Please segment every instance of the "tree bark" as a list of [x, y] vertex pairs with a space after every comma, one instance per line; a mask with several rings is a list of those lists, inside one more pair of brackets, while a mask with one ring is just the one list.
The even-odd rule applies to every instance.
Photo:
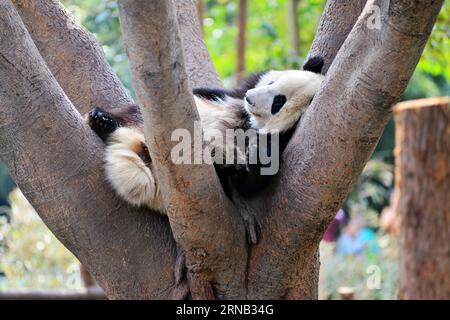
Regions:
[[[171, 160], [171, 149], [180, 142], [168, 140], [175, 130], [185, 129], [195, 139], [195, 122], [199, 121], [184, 67], [184, 59], [178, 34], [178, 26], [172, 2], [163, 0], [149, 2], [145, 0], [119, 0], [119, 11], [126, 48], [130, 61], [133, 83], [140, 101], [145, 125], [145, 133], [164, 203], [175, 238], [186, 253], [187, 265], [190, 273], [189, 278], [204, 284], [206, 279], [215, 283], [215, 290], [219, 297], [238, 298], [244, 297], [244, 284], [245, 263], [237, 263], [228, 257], [235, 255], [242, 257], [246, 256], [245, 235], [242, 222], [223, 209], [229, 205], [212, 165], [204, 164], [176, 164]], [[191, 293], [203, 291], [194, 287], [198, 285], [191, 283]], [[193, 140], [192, 148], [194, 155], [200, 151]], [[147, 12], [154, 13], [148, 16]]]
[[317, 31], [309, 53], [308, 57], [312, 57], [320, 54], [325, 60], [325, 64], [322, 73], [326, 73], [334, 60], [340, 48], [355, 24], [359, 16], [367, 2], [367, 0], [328, 0]]
[[[337, 54], [318, 93], [301, 119], [296, 131], [282, 157], [276, 183], [260, 198], [267, 210], [263, 217], [263, 227], [261, 241], [251, 252], [249, 272], [249, 297], [261, 299], [284, 297], [289, 293], [295, 291], [304, 298], [318, 298], [312, 286], [317, 288], [318, 270], [313, 267], [304, 267], [302, 272], [297, 266], [313, 263], [321, 239], [326, 228], [331, 221], [374, 150], [391, 112], [391, 108], [403, 92], [417, 64], [443, 2], [430, 0], [412, 4], [408, 1], [370, 1]], [[369, 29], [367, 22], [372, 18], [371, 5], [377, 5], [382, 15], [380, 29]], [[306, 270], [316, 271], [305, 275]]]
[[[72, 203], [64, 203], [69, 207], [84, 206], [79, 218], [73, 213], [73, 231], [78, 229], [77, 242], [75, 246], [64, 240], [68, 230], [47, 224], [59, 239], [82, 261], [91, 260], [88, 265], [96, 279], [110, 298], [147, 299], [183, 298], [187, 289], [183, 287], [174, 288], [173, 270], [176, 254], [175, 245], [167, 219], [162, 218], [159, 214], [125, 206], [103, 182], [101, 156], [103, 147], [95, 137], [91, 142], [84, 140], [86, 152], [91, 149], [90, 156], [99, 156], [91, 166], [92, 172], [78, 168], [78, 174], [67, 180], [71, 166], [53, 172], [54, 180], [65, 180], [89, 181], [88, 187], [92, 201], [98, 198], [100, 202], [97, 209], [94, 202], [87, 201], [82, 195], [71, 199]], [[18, 10], [48, 66], [57, 76], [59, 84], [64, 89], [79, 111], [83, 113], [96, 106], [109, 109], [124, 103], [132, 102], [117, 77], [112, 71], [94, 37], [77, 24], [57, 1], [41, 0], [34, 1], [14, 0]], [[195, 6], [191, 0], [179, 0], [177, 5], [183, 48], [188, 54], [186, 61], [190, 82], [195, 86], [209, 85], [221, 86], [221, 81], [213, 66], [201, 36], [197, 19], [192, 14], [195, 10]], [[57, 216], [61, 207], [59, 198], [49, 198], [38, 206], [32, 198], [27, 197], [46, 223], [47, 214]], [[10, 152], [2, 156], [9, 166], [17, 182], [21, 180], [14, 168], [22, 170], [25, 176], [30, 169], [30, 163]], [[37, 132], [34, 140], [9, 140], [10, 145], [3, 139], [5, 150], [9, 150], [17, 143], [26, 148], [30, 142], [34, 147], [46, 141], [35, 141], [41, 134]], [[100, 263], [86, 255], [103, 247], [109, 256], [104, 258], [97, 254], [96, 258], [105, 260]], [[33, 170], [34, 181], [47, 181], [48, 174], [46, 170]], [[43, 169], [50, 164], [43, 160], [35, 162], [36, 166]], [[73, 148], [71, 140], [58, 141], [69, 149]], [[29, 184], [20, 183], [21, 190], [27, 195]], [[120, 266], [119, 261], [123, 261], [123, 253], [131, 250], [124, 263]], [[51, 113], [46, 115], [47, 122], [54, 124]], [[42, 195], [35, 190], [30, 190], [38, 200]], [[33, 101], [38, 96], [36, 91], [27, 101]], [[70, 154], [66, 154], [68, 160], [75, 161], [75, 157]], [[10, 75], [5, 73], [5, 82]], [[17, 102], [17, 106], [20, 110], [21, 103]], [[78, 135], [74, 135], [72, 139], [78, 139]], [[95, 242], [89, 237], [97, 237]], [[9, 43], [10, 38], [2, 43]], [[148, 266], [154, 266], [149, 271]], [[10, 82], [4, 89], [9, 88]], [[74, 238], [75, 231], [70, 238]], [[106, 198], [104, 202], [99, 199]]]
[[74, 108], [46, 66], [13, 5], [9, 0], [0, 2], [0, 143], [0, 157], [8, 166], [19, 187], [47, 225], [63, 244], [84, 264], [88, 267], [99, 284], [110, 298], [124, 298], [159, 299], [168, 298], [175, 288], [173, 274], [176, 248], [166, 219], [157, 214], [130, 208], [116, 198], [113, 192], [105, 183], [102, 167], [103, 145], [91, 130], [86, 128], [80, 115]]
[[66, 94], [82, 115], [96, 107], [108, 109], [132, 103], [132, 100], [108, 63], [102, 49], [93, 36], [77, 24], [74, 17], [67, 12], [58, 1], [40, 0], [12, 0], [16, 7], [34, 42], [47, 65]]
[[176, 0], [175, 4], [177, 12], [177, 17], [179, 28], [179, 35], [182, 45], [186, 71], [188, 75], [191, 87], [222, 87], [222, 81], [213, 64], [205, 44], [197, 13], [195, 3], [191, 0]]
[[395, 109], [396, 131], [396, 185], [399, 198], [397, 213], [400, 218], [400, 271], [399, 298], [419, 300], [428, 299], [450, 299], [450, 203], [448, 199], [450, 187], [450, 98], [431, 98], [405, 102], [398, 104]]
[[[16, 7], [34, 42], [49, 68], [66, 94], [82, 115], [96, 107], [100, 107], [106, 110], [133, 102], [118, 78], [108, 63], [100, 45], [96, 41], [95, 37], [80, 26], [58, 1], [42, 0], [12, 0]], [[199, 86], [212, 85], [220, 87], [222, 83], [212, 63], [202, 37], [197, 18], [193, 15], [196, 9], [191, 0], [177, 0], [178, 18], [181, 28], [180, 34], [183, 41], [183, 49], [187, 57], [186, 62], [188, 75], [192, 86]]]
[[[173, 276], [176, 246], [172, 232], [187, 256], [192, 297], [278, 299], [283, 298], [308, 299], [317, 298], [318, 269], [319, 263], [318, 246], [323, 233], [368, 159], [380, 136], [392, 106], [405, 88], [416, 65], [443, 1], [368, 1], [381, 9], [381, 26], [370, 30], [366, 25], [372, 14], [367, 6], [361, 15], [354, 7], [339, 5], [341, 0], [329, 0], [311, 54], [325, 55], [328, 73], [323, 86], [299, 124], [295, 134], [283, 155], [277, 180], [265, 193], [250, 201], [239, 199], [233, 204], [226, 200], [211, 165], [175, 166], [166, 159], [171, 146], [170, 135], [174, 128], [193, 130], [193, 120], [198, 119], [190, 91], [190, 85], [221, 85], [204, 46], [193, 1], [176, 1], [177, 9], [172, 8], [173, 1], [120, 0], [120, 13], [136, 90], [141, 101], [146, 133], [170, 221], [157, 214], [127, 207], [116, 198], [104, 181], [101, 161], [102, 145], [90, 130], [83, 125], [81, 117], [61, 89], [69, 91], [71, 72], [57, 72], [62, 89], [46, 66], [10, 0], [0, 1], [0, 142], [3, 147], [0, 154], [11, 170], [24, 193], [56, 236], [86, 265], [110, 298], [156, 298], [183, 297], [186, 287], [175, 288]], [[58, 28], [48, 28], [48, 42], [35, 40], [52, 70], [66, 70], [64, 56], [46, 52], [45, 45], [58, 50], [65, 45], [52, 40], [52, 35], [68, 32]], [[245, 241], [244, 223], [239, 214], [244, 212], [257, 216], [262, 226], [260, 242], [250, 248]], [[39, 15], [24, 12], [33, 7], [22, 6], [24, 19], [39, 24]], [[87, 95], [97, 78], [90, 75], [81, 89]], [[97, 51], [91, 45], [83, 47], [83, 40], [67, 44], [86, 51]], [[103, 73], [106, 68], [104, 58], [97, 56], [98, 70]], [[74, 91], [70, 97], [82, 111], [83, 99], [78, 100]], [[51, 13], [53, 7], [42, 5], [33, 8]], [[119, 86], [109, 79], [113, 91], [121, 95]], [[100, 90], [95, 89], [88, 101], [95, 101]], [[54, 1], [37, 1], [36, 4], [50, 4]]]

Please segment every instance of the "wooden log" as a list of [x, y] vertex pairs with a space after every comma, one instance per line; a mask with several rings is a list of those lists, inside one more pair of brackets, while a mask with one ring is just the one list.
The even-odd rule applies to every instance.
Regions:
[[94, 287], [84, 290], [51, 289], [11, 289], [0, 291], [0, 300], [103, 300], [107, 299], [103, 291], [100, 287]]
[[397, 208], [397, 213], [400, 218], [400, 264], [399, 299], [450, 299], [450, 141], [450, 97], [417, 100], [400, 103], [394, 108], [396, 124], [396, 186], [399, 193], [399, 202]]

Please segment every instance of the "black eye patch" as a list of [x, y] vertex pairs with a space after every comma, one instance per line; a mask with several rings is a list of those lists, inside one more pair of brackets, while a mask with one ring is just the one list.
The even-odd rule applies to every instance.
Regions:
[[280, 111], [280, 110], [284, 105], [286, 102], [287, 101], [286, 96], [282, 95], [278, 95], [274, 97], [273, 102], [271, 109], [271, 113], [274, 114], [275, 114]]

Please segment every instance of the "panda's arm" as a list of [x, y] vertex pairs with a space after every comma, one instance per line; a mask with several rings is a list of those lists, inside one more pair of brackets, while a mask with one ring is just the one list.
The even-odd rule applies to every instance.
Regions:
[[[273, 175], [266, 175], [262, 174], [262, 169], [271, 167], [272, 163], [263, 164], [260, 160], [260, 151], [274, 161], [274, 158], [270, 157], [272, 152], [277, 152], [278, 156], [275, 161], [281, 161], [281, 156], [295, 131], [296, 127], [295, 126], [278, 136], [278, 139], [274, 139], [272, 135], [270, 135], [264, 140], [267, 142], [267, 146], [262, 150], [258, 149], [261, 147], [259, 143], [261, 135], [258, 135], [258, 143], [252, 147], [255, 148], [252, 152], [256, 152], [258, 159], [255, 164], [248, 163], [244, 166], [233, 166], [226, 168], [226, 170], [216, 167], [216, 170], [228, 196], [231, 198], [232, 189], [236, 190], [239, 195], [245, 198], [251, 198], [261, 193], [266, 188], [274, 182], [277, 172]], [[249, 152], [250, 145], [247, 148], [247, 159]], [[275, 145], [275, 149], [271, 147]]]

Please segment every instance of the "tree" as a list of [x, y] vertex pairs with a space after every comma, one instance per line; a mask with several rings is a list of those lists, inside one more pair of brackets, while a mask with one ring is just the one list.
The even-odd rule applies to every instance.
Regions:
[[289, 33], [290, 45], [291, 53], [296, 57], [300, 57], [300, 45], [299, 30], [298, 13], [297, 15], [298, 10], [299, 0], [288, 0], [287, 11], [287, 16], [289, 28]]
[[[420, 57], [443, 1], [371, 1], [329, 0], [309, 55], [324, 55], [328, 72], [323, 86], [299, 124], [297, 130], [283, 155], [276, 181], [261, 195], [249, 201], [242, 199], [230, 202], [221, 188], [212, 165], [177, 166], [166, 160], [171, 148], [170, 133], [176, 127], [192, 131], [193, 121], [197, 118], [190, 87], [202, 85], [221, 85], [202, 39], [194, 3], [188, 0], [176, 1], [119, 0], [120, 19], [134, 83], [144, 117], [145, 132], [168, 214], [168, 219], [154, 212], [128, 207], [118, 199], [104, 181], [102, 170], [102, 143], [83, 123], [81, 114], [97, 105], [108, 109], [131, 101], [108, 65], [95, 39], [76, 24], [56, 2], [47, 0], [5, 0], [0, 3], [0, 127], [1, 157], [8, 166], [25, 195], [49, 227], [89, 270], [110, 298], [184, 298], [189, 290], [192, 298], [258, 298], [317, 299], [319, 255], [318, 246], [324, 231], [366, 163], [380, 136], [394, 104], [405, 88]], [[188, 281], [177, 286], [175, 282], [176, 242], [186, 254]], [[257, 245], [246, 242], [245, 224], [253, 223], [243, 217], [255, 216], [261, 226], [261, 236]], [[374, 5], [380, 25], [373, 29]]]
[[247, 13], [248, 5], [247, 0], [239, 0], [238, 21], [238, 27], [237, 50], [237, 56], [236, 79], [238, 84], [243, 77], [246, 69], [246, 65], [245, 60], [246, 56], [245, 54], [246, 48], [245, 43], [246, 45], [246, 35], [247, 17]]
[[450, 203], [448, 199], [448, 190], [450, 190], [450, 173], [449, 169], [450, 157], [450, 98], [429, 98], [400, 103], [395, 107], [397, 148], [396, 173], [398, 197], [397, 214], [400, 218], [400, 269], [399, 298], [404, 299], [450, 299], [450, 247]]

